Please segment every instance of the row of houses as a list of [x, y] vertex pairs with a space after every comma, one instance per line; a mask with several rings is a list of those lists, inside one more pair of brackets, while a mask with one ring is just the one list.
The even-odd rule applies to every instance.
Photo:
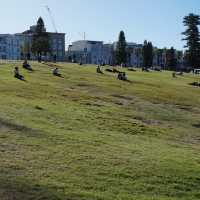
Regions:
[[[114, 64], [114, 50], [115, 52], [117, 46], [117, 42], [115, 42], [111, 44], [104, 44], [103, 41], [97, 41], [81, 40], [79, 41], [73, 42], [72, 45], [69, 45], [68, 50], [66, 54], [66, 59], [69, 61], [79, 62], [83, 63], [92, 64], [103, 64], [110, 65]], [[142, 53], [143, 45], [129, 42], [127, 44], [127, 63], [126, 63], [128, 66], [141, 67], [143, 66], [143, 57]], [[154, 48], [153, 66], [159, 66], [164, 68], [167, 62], [167, 50], [161, 50], [155, 47]], [[183, 56], [178, 56], [178, 51], [176, 51], [178, 64], [180, 65], [183, 61]]]
[[[35, 59], [34, 55], [31, 52], [31, 48], [33, 36], [36, 26], [31, 26], [30, 29], [25, 31], [21, 33], [11, 34], [0, 34], [0, 59], [18, 60], [22, 59], [26, 56], [27, 56], [31, 59]], [[64, 61], [65, 59], [65, 34], [63, 33], [58, 33], [48, 32], [50, 45], [51, 55], [52, 56], [56, 57], [58, 61]]]

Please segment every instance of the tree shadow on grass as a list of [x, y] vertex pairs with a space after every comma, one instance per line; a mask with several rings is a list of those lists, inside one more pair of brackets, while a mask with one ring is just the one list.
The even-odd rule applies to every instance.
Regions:
[[68, 191], [66, 195], [62, 189], [57, 188], [53, 186], [45, 186], [41, 185], [22, 176], [10, 176], [9, 173], [13, 174], [13, 170], [7, 170], [3, 174], [0, 168], [0, 200], [103, 200], [104, 198], [93, 193], [82, 193], [78, 190], [76, 194], [76, 192]]
[[65, 199], [61, 197], [62, 195], [55, 191], [51, 191], [53, 190], [49, 188], [43, 188], [45, 187], [41, 186], [29, 181], [30, 180], [22, 179], [24, 180], [15, 177], [9, 178], [5, 176], [6, 177], [2, 177], [2, 174], [0, 177], [0, 199], [3, 200], [49, 200], [58, 200]]
[[42, 132], [40, 130], [36, 130], [28, 127], [28, 126], [21, 125], [7, 120], [3, 119], [0, 118], [0, 131], [3, 130], [10, 131], [8, 132], [13, 131], [16, 133], [16, 132], [23, 135], [30, 137], [44, 137]]

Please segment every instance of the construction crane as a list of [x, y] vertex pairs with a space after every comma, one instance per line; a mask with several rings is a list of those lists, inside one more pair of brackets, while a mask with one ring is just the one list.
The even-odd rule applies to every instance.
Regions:
[[48, 12], [53, 26], [56, 33], [58, 32], [56, 26], [54, 18], [50, 8], [46, 5], [45, 8], [46, 8]]

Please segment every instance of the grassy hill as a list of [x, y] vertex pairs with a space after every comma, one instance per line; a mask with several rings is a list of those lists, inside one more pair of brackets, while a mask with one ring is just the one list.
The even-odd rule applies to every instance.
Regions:
[[136, 200], [183, 200], [200, 199], [200, 89], [187, 84], [196, 80], [200, 81], [200, 77], [189, 75], [173, 79], [170, 72], [127, 72], [131, 83], [118, 81], [115, 74], [106, 72], [104, 75], [96, 74], [94, 66], [79, 66], [75, 64], [58, 64], [65, 78], [52, 77], [51, 72], [52, 68], [44, 64], [32, 63], [32, 67], [36, 70], [32, 74], [21, 69], [21, 73], [25, 75], [27, 82], [23, 82], [13, 78], [12, 72], [14, 64], [0, 64], [0, 200], [7, 200]]

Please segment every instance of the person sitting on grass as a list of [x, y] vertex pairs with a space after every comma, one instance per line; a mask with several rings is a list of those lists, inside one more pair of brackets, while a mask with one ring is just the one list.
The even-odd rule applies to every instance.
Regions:
[[174, 78], [176, 78], [176, 73], [174, 71], [172, 74], [173, 79]]
[[14, 77], [20, 80], [24, 80], [22, 81], [26, 80], [24, 78], [24, 76], [20, 75], [19, 70], [19, 68], [17, 67], [15, 67], [14, 72]]
[[118, 78], [117, 76], [118, 80], [127, 81], [128, 81], [128, 79], [125, 72], [119, 72], [118, 74]]
[[61, 77], [63, 76], [59, 73], [59, 69], [57, 68], [56, 67], [53, 71], [53, 75], [56, 76]]
[[97, 73], [101, 73], [102, 75], [103, 71], [102, 73], [100, 66], [98, 64], [96, 71]]
[[33, 70], [30, 65], [27, 61], [26, 59], [23, 63], [23, 68], [30, 71], [34, 71]]
[[119, 72], [118, 75], [117, 79], [118, 77], [118, 80], [123, 80], [123, 77], [122, 72]]
[[128, 80], [125, 72], [123, 72], [122, 75], [122, 80], [127, 81]]

